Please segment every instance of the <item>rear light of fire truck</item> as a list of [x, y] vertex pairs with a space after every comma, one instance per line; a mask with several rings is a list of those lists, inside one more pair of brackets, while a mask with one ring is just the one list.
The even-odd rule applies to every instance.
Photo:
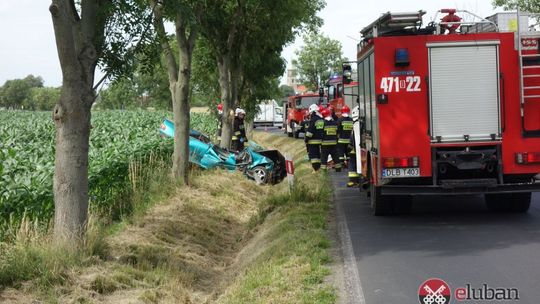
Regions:
[[521, 164], [540, 164], [540, 152], [525, 152], [521, 153], [516, 153], [516, 163]]
[[383, 168], [399, 168], [418, 167], [419, 165], [419, 157], [391, 157], [387, 158], [382, 158], [382, 164]]

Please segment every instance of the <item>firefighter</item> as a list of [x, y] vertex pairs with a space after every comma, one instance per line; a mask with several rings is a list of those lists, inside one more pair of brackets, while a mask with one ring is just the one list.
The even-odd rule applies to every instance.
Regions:
[[233, 151], [238, 152], [243, 150], [248, 141], [246, 137], [244, 122], [245, 114], [246, 114], [244, 110], [238, 107], [235, 111], [235, 117], [233, 125], [233, 130], [232, 143], [231, 147]]
[[317, 172], [321, 166], [321, 145], [323, 136], [324, 128], [324, 121], [320, 112], [319, 113], [319, 108], [316, 104], [312, 104], [309, 108], [310, 115], [310, 119], [308, 128], [305, 134], [305, 140], [307, 144], [308, 156], [313, 168], [313, 172]]
[[349, 116], [350, 112], [350, 108], [346, 105], [344, 105], [341, 110], [341, 117], [337, 121], [338, 131], [338, 143], [337, 145], [338, 153], [341, 163], [344, 163], [348, 159], [347, 154], [347, 149], [350, 142], [351, 135], [353, 128], [353, 123], [354, 125], [353, 119]]
[[316, 115], [310, 112], [309, 112], [302, 123], [302, 128], [304, 131], [304, 139], [306, 147], [306, 150], [309, 154], [308, 143], [308, 138], [306, 135], [309, 128], [310, 123], [312, 115]]
[[223, 105], [224, 104], [220, 103], [217, 105], [218, 115], [218, 124], [217, 135], [219, 141], [221, 137], [222, 124], [223, 112]]
[[[350, 134], [350, 141], [348, 147], [348, 154], [349, 158], [348, 169], [348, 179], [347, 187], [358, 187], [360, 184], [360, 175], [357, 171], [356, 152], [355, 137], [354, 128]], [[353, 124], [359, 120], [359, 108], [357, 105], [352, 111], [351, 116], [352, 116]]]
[[334, 167], [337, 172], [341, 172], [341, 163], [337, 151], [337, 123], [332, 117], [331, 111], [327, 108], [325, 108], [322, 114], [324, 118], [324, 128], [323, 137], [321, 145], [321, 167], [323, 170], [327, 170], [328, 157], [331, 156], [334, 163]]

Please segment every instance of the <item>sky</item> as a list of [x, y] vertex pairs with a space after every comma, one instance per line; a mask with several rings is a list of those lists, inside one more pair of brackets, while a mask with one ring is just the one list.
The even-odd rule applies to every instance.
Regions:
[[[51, 0], [0, 0], [0, 87], [6, 80], [26, 77], [29, 74], [43, 77], [46, 86], [61, 86], [61, 72], [56, 50], [53, 27], [48, 8]], [[437, 0], [377, 0], [373, 1], [351, 0], [327, 0], [327, 6], [318, 15], [324, 19], [324, 24], [321, 29], [324, 34], [342, 43], [344, 56], [352, 60], [356, 57], [356, 40], [360, 38], [359, 31], [386, 11], [405, 12], [423, 10], [427, 11], [425, 21], [429, 22], [440, 8], [454, 8], [465, 9], [484, 17], [490, 15], [495, 12], [490, 0], [455, 0], [451, 1]], [[284, 49], [282, 56], [290, 63], [295, 55], [295, 51], [302, 46], [302, 40], [300, 36], [295, 42]], [[282, 83], [287, 80], [283, 76]]]

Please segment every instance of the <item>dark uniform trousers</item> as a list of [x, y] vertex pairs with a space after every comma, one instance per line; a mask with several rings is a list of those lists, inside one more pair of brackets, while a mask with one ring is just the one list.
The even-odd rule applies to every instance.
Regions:
[[341, 171], [341, 161], [337, 149], [337, 124], [332, 120], [330, 121], [325, 121], [324, 131], [324, 135], [321, 146], [321, 169], [327, 169], [328, 156], [331, 156], [334, 163], [334, 167], [337, 173]]
[[315, 171], [319, 170], [321, 167], [321, 144], [323, 136], [324, 128], [324, 120], [316, 115], [314, 113], [310, 119], [308, 128], [305, 134], [307, 151], [312, 166]]
[[348, 150], [348, 146], [350, 142], [351, 132], [352, 134], [354, 123], [352, 118], [346, 117], [342, 117], [337, 121], [338, 129], [338, 137], [337, 148], [340, 160], [344, 162], [348, 159], [347, 155]]

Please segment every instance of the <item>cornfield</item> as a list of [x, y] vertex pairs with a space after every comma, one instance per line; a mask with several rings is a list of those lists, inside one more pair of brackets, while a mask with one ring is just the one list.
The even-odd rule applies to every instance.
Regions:
[[[55, 128], [49, 112], [22, 112], [0, 111], [0, 232], [8, 222], [17, 222], [24, 216], [28, 218], [46, 221], [51, 218], [54, 212], [52, 181], [54, 170]], [[124, 203], [124, 197], [131, 187], [133, 180], [130, 176], [136, 162], [137, 166], [144, 166], [152, 163], [152, 159], [159, 158], [169, 160], [173, 150], [172, 140], [163, 138], [158, 135], [158, 129], [164, 117], [172, 118], [172, 114], [163, 112], [124, 111], [93, 112], [89, 156], [90, 208], [100, 212], [124, 212], [115, 205]], [[207, 114], [191, 114], [192, 127], [210, 135], [216, 132], [217, 122]], [[115, 218], [122, 214], [110, 214]]]

